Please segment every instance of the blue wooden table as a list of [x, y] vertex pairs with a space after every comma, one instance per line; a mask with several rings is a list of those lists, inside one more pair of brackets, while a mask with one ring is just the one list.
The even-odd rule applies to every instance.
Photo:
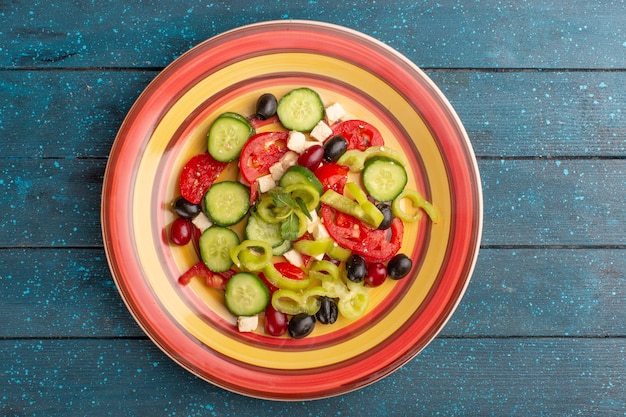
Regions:
[[[626, 3], [622, 0], [583, 1], [529, 0], [524, 2], [384, 0], [342, 3], [304, 0], [263, 2], [225, 1], [136, 2], [33, 1], [19, 0], [0, 4], [0, 414], [10, 416], [85, 415], [181, 416], [234, 416], [577, 415], [626, 416]], [[123, 118], [138, 95], [165, 65], [193, 46], [221, 32], [249, 23], [277, 19], [321, 20], [353, 28], [380, 39], [422, 67], [449, 98], [466, 127], [478, 157], [485, 199], [483, 243], [474, 276], [456, 313], [437, 339], [413, 360], [387, 378], [356, 392], [319, 401], [288, 403], [255, 400], [225, 391], [198, 379], [171, 361], [143, 334], [123, 304], [107, 267], [99, 224], [100, 194], [108, 153]]]

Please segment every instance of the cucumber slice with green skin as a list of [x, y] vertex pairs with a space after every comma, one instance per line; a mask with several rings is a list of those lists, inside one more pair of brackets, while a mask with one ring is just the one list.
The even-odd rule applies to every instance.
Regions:
[[235, 181], [224, 181], [213, 184], [206, 193], [203, 199], [203, 208], [206, 215], [218, 226], [230, 226], [239, 222], [247, 213], [249, 209], [250, 193], [247, 187], [240, 183]]
[[309, 184], [313, 185], [318, 191], [321, 195], [323, 192], [323, 186], [322, 184], [312, 171], [305, 167], [300, 165], [295, 165], [288, 168], [287, 170], [280, 179], [279, 182], [280, 187], [285, 188], [290, 185], [298, 183], [302, 183]]
[[396, 198], [403, 190], [408, 180], [407, 173], [403, 165], [395, 159], [382, 156], [370, 158], [365, 163], [362, 173], [362, 179], [363, 185], [370, 196], [378, 201], [390, 201]]
[[208, 151], [215, 160], [222, 162], [228, 162], [237, 158], [240, 154], [242, 148], [254, 130], [251, 131], [249, 123], [245, 120], [240, 120], [239, 118], [228, 116], [220, 116], [214, 121], [209, 130], [207, 142]]
[[275, 246], [274, 245], [272, 249], [272, 253], [274, 256], [278, 256], [282, 255], [288, 251], [292, 248], [292, 242], [289, 240], [283, 240], [279, 245]]
[[233, 315], [240, 316], [252, 316], [264, 311], [270, 299], [270, 294], [268, 288], [257, 275], [246, 272], [241, 272], [234, 275], [228, 280], [225, 290], [225, 303], [227, 308]]
[[324, 118], [324, 108], [323, 103], [318, 93], [311, 89], [306, 87], [302, 87], [291, 91], [281, 98], [278, 104], [277, 109], [278, 118], [285, 128], [301, 132], [309, 132]]
[[268, 223], [261, 219], [258, 215], [252, 214], [248, 219], [245, 231], [246, 238], [252, 240], [260, 240], [268, 243], [273, 247], [278, 246], [284, 242], [281, 233], [281, 223]]
[[248, 126], [249, 130], [249, 135], [251, 136], [255, 134], [256, 132], [254, 128], [250, 123], [246, 117], [238, 113], [234, 112], [226, 112], [221, 114], [218, 118], [226, 117], [230, 117], [240, 121], [244, 123]]
[[207, 268], [214, 272], [223, 272], [228, 270], [232, 267], [233, 262], [230, 256], [230, 250], [240, 244], [239, 236], [229, 228], [214, 225], [205, 230], [202, 234], [199, 240], [199, 247], [200, 255]]

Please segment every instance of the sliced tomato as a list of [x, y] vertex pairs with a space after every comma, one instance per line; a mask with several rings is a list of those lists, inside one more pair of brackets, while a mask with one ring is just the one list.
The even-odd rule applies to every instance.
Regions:
[[257, 202], [259, 195], [259, 185], [257, 180], [254, 180], [250, 185], [250, 206], [252, 206]]
[[348, 145], [347, 149], [357, 149], [362, 151], [371, 146], [384, 146], [384, 139], [376, 127], [366, 122], [361, 120], [349, 120], [339, 123], [332, 128], [334, 135], [338, 135], [343, 137], [348, 141]]
[[179, 187], [182, 196], [190, 202], [195, 204], [199, 204], [207, 190], [215, 181], [228, 164], [226, 163], [217, 161], [207, 152], [193, 157], [186, 163], [182, 170], [179, 181]]
[[288, 262], [278, 262], [274, 264], [275, 268], [284, 276], [291, 279], [300, 280], [304, 279], [306, 275], [305, 271], [298, 267]]
[[322, 203], [321, 214], [324, 224], [330, 235], [339, 245], [345, 248], [350, 249], [353, 253], [361, 255], [368, 263], [375, 262], [385, 262], [389, 260], [399, 251], [402, 242], [404, 227], [402, 221], [397, 218], [393, 220], [389, 230], [379, 230], [371, 227], [351, 216], [340, 212]]
[[228, 280], [233, 274], [235, 272], [227, 271], [220, 274], [210, 271], [207, 267], [201, 260], [195, 264], [178, 278], [179, 284], [186, 285], [190, 282], [192, 278], [197, 277], [203, 278], [206, 286], [217, 289], [224, 289]]
[[272, 294], [279, 289], [279, 288], [275, 286], [271, 283], [269, 281], [261, 271], [258, 276], [260, 276], [259, 277], [267, 287], [270, 293], [270, 295]]
[[343, 195], [344, 188], [347, 181], [349, 171], [349, 167], [333, 163], [324, 163], [316, 169], [314, 173], [323, 185], [324, 191], [331, 189]]
[[289, 136], [288, 132], [264, 132], [251, 136], [243, 147], [240, 156], [239, 166], [242, 177], [251, 184], [259, 177], [269, 173], [269, 168], [278, 161], [288, 150], [286, 144]]

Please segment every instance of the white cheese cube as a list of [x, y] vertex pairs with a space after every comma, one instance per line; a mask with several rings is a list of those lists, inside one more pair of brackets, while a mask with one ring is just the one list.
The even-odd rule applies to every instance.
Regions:
[[272, 174], [269, 174], [262, 176], [257, 179], [259, 187], [259, 191], [260, 193], [264, 193], [276, 187], [276, 183], [274, 179], [273, 178]]
[[345, 111], [342, 106], [338, 103], [334, 103], [334, 104], [330, 106], [325, 109], [326, 119], [329, 125], [331, 125], [338, 121], [346, 115]]
[[302, 132], [292, 131], [289, 133], [289, 137], [287, 141], [287, 148], [299, 154], [304, 151], [304, 144], [306, 140], [306, 137]]
[[283, 254], [283, 255], [288, 262], [298, 267], [303, 267], [304, 263], [302, 256], [300, 253], [292, 249]]
[[320, 223], [320, 220], [318, 215], [317, 214], [316, 210], [312, 210], [314, 211], [309, 212], [311, 219], [308, 224], [307, 228], [307, 232], [312, 233], [315, 227], [315, 225]]
[[237, 322], [238, 330], [241, 332], [253, 332], [258, 326], [259, 319], [257, 314], [253, 316], [242, 316], [238, 317]]
[[281, 177], [282, 177], [286, 170], [286, 169], [282, 164], [280, 161], [270, 166], [269, 170], [274, 181], [279, 181]]
[[297, 164], [297, 159], [298, 161], [299, 154], [293, 151], [288, 151], [281, 157], [280, 162], [282, 166], [285, 170], [289, 168], [289, 167]]
[[325, 227], [321, 222], [316, 222], [318, 223], [314, 226], [312, 231], [310, 232], [316, 240], [322, 238], [330, 237], [329, 233]]
[[192, 223], [202, 232], [212, 226], [213, 223], [211, 221], [203, 212], [201, 212], [193, 218]]
[[322, 142], [329, 137], [333, 133], [331, 128], [323, 121], [320, 121], [313, 129], [310, 133], [311, 137], [319, 142]]

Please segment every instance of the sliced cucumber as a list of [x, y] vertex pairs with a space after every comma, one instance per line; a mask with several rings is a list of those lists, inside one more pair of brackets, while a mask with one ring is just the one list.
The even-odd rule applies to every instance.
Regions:
[[228, 162], [237, 158], [240, 154], [242, 148], [248, 139], [255, 131], [243, 116], [237, 117], [233, 116], [234, 113], [225, 113], [217, 118], [210, 127], [208, 135], [208, 151], [217, 161]]
[[206, 215], [212, 220], [214, 224], [221, 226], [230, 226], [239, 222], [247, 213], [249, 209], [250, 195], [248, 188], [239, 182], [233, 181], [224, 181], [213, 184], [206, 193], [203, 199], [203, 208]]
[[234, 275], [228, 280], [225, 290], [225, 303], [227, 308], [233, 315], [240, 316], [252, 316], [264, 311], [270, 299], [270, 294], [268, 288], [257, 275], [246, 272], [241, 272]]
[[277, 108], [277, 114], [280, 121], [286, 129], [304, 132], [309, 132], [324, 118], [324, 108], [323, 103], [318, 93], [308, 87], [303, 87], [292, 90], [280, 99]]
[[369, 158], [365, 163], [362, 173], [362, 179], [364, 187], [371, 197], [378, 201], [390, 201], [394, 199], [403, 191], [408, 179], [406, 170], [401, 163], [392, 158], [381, 156]]
[[251, 136], [256, 133], [254, 128], [250, 123], [246, 117], [238, 113], [234, 112], [226, 112], [221, 114], [218, 118], [227, 117], [233, 118], [238, 120], [244, 123], [248, 126], [249, 130]]
[[318, 191], [320, 195], [323, 193], [323, 186], [322, 184], [312, 171], [305, 167], [300, 165], [295, 165], [288, 168], [287, 170], [282, 176], [279, 181], [279, 185], [283, 188], [293, 184], [300, 183], [310, 184], [314, 186]]
[[292, 242], [289, 240], [283, 240], [279, 245], [273, 246], [272, 251], [272, 255], [277, 256], [278, 256], [282, 255], [288, 251], [292, 248]]
[[283, 239], [281, 233], [281, 223], [269, 223], [264, 221], [257, 215], [254, 214], [249, 216], [245, 230], [246, 238], [252, 240], [260, 240], [268, 243], [273, 247], [277, 246], [283, 243]]
[[230, 249], [236, 247], [240, 242], [238, 235], [229, 228], [214, 225], [205, 230], [202, 234], [199, 240], [199, 248], [201, 257], [203, 261], [210, 270], [214, 272], [223, 272], [228, 270], [232, 267], [233, 262], [230, 256]]

